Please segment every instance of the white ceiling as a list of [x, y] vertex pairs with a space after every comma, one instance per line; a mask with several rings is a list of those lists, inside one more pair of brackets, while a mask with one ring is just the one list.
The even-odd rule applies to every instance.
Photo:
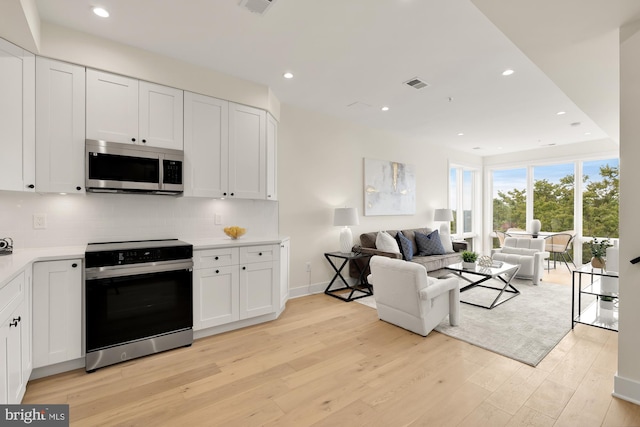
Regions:
[[[40, 19], [210, 68], [269, 86], [281, 102], [320, 112], [431, 143], [449, 146], [483, 156], [535, 148], [552, 144], [565, 144], [611, 137], [617, 140], [616, 128], [604, 123], [593, 108], [617, 112], [618, 105], [608, 105], [578, 89], [568, 90], [573, 101], [548, 76], [556, 77], [553, 66], [542, 71], [469, 0], [277, 0], [263, 17], [238, 6], [240, 0], [36, 0]], [[554, 9], [506, 7], [510, 14], [503, 13], [500, 4], [517, 3], [525, 0], [474, 0], [515, 41], [538, 60], [557, 47], [544, 36], [553, 32], [543, 31], [536, 36], [549, 45], [543, 50], [526, 32], [544, 28], [545, 16], [553, 16]], [[569, 0], [610, 5], [618, 1], [630, 7], [622, 11], [614, 7], [603, 31], [640, 13], [640, 2], [633, 0]], [[431, 85], [418, 90], [405, 86], [403, 82], [417, 76]], [[105, 20], [92, 15], [91, 7], [95, 5], [106, 7], [112, 16]], [[507, 67], [516, 70], [513, 75], [504, 78], [501, 74]], [[291, 81], [281, 78], [286, 70], [296, 75]], [[584, 25], [571, 32], [593, 30], [593, 26]], [[592, 17], [610, 15], [599, 8]], [[564, 46], [570, 50], [573, 40], [563, 40]], [[584, 112], [585, 107], [601, 127]], [[391, 109], [386, 113], [379, 109], [386, 105]], [[558, 0], [543, 0], [553, 6]], [[557, 27], [557, 20], [547, 20]]]

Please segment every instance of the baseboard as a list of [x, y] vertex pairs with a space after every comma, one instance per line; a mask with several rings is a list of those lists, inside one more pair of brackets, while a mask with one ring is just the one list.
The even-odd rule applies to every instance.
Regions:
[[29, 381], [34, 380], [40, 378], [46, 377], [73, 370], [83, 368], [85, 367], [85, 357], [42, 367], [33, 369], [33, 370], [30, 376]]
[[627, 378], [621, 377], [616, 373], [614, 377], [614, 390], [612, 394], [613, 396], [627, 401], [635, 404], [640, 406], [640, 382], [633, 380]]
[[289, 289], [289, 299], [291, 299], [310, 295], [319, 293], [323, 293], [327, 286], [328, 286], [329, 282], [322, 282], [314, 284], [300, 287], [298, 287]]

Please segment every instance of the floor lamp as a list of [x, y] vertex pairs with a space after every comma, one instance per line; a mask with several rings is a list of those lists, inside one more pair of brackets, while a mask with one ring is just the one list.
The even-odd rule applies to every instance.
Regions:
[[349, 226], [354, 225], [359, 225], [358, 213], [356, 208], [336, 208], [334, 214], [334, 226], [343, 226], [340, 235], [340, 251], [343, 253], [348, 253], [352, 251], [353, 244], [352, 233]]

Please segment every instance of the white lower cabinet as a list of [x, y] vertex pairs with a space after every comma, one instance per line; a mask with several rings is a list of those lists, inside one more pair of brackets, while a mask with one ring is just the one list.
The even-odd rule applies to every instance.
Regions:
[[0, 399], [0, 404], [19, 404], [26, 390], [26, 384], [29, 378], [31, 362], [29, 349], [31, 341], [31, 332], [28, 321], [30, 315], [28, 301], [28, 291], [24, 272], [22, 272], [0, 289]]
[[193, 276], [194, 290], [194, 331], [231, 323], [236, 321], [278, 312], [280, 283], [279, 278], [280, 262], [280, 246], [276, 244], [200, 250], [194, 250], [194, 272]]
[[71, 260], [35, 262], [33, 268], [33, 367], [37, 368], [80, 358], [82, 354], [82, 259], [72, 259]]

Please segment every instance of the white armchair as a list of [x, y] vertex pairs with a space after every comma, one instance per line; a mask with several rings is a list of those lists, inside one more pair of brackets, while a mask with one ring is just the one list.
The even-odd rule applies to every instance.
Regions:
[[451, 326], [458, 326], [459, 320], [460, 291], [457, 278], [437, 279], [427, 276], [427, 269], [422, 265], [406, 261], [379, 256], [373, 256], [370, 263], [371, 273], [369, 279], [374, 288], [374, 297], [376, 302], [379, 319], [393, 324], [423, 336], [427, 336], [448, 314]]
[[538, 284], [542, 279], [544, 271], [544, 260], [548, 258], [550, 254], [545, 251], [545, 239], [507, 237], [502, 248], [492, 249], [492, 259], [505, 262], [512, 264], [521, 265], [516, 278], [531, 279], [534, 284]]

